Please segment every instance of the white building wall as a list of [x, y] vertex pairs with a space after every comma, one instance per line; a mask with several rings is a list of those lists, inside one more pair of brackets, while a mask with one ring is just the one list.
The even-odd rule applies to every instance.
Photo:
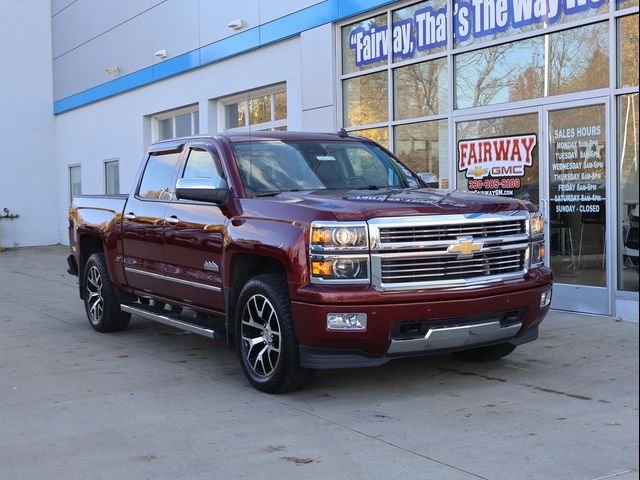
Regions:
[[60, 237], [56, 220], [56, 201], [56, 165], [53, 151], [54, 139], [54, 119], [52, 112], [51, 4], [49, 0], [34, 0], [19, 2], [7, 0], [0, 0], [0, 105], [0, 144], [2, 148], [2, 158], [0, 172], [0, 217], [5, 207], [20, 217], [14, 220], [0, 219], [0, 245], [6, 247], [51, 244], [58, 242]]
[[307, 131], [336, 131], [337, 118], [336, 113], [336, 92], [335, 87], [336, 69], [334, 37], [334, 26], [329, 24], [301, 33], [301, 63], [303, 128]]
[[278, 83], [286, 83], [288, 130], [335, 131], [335, 96], [333, 30], [332, 25], [325, 25], [303, 33], [299, 36], [163, 81], [58, 115], [56, 119], [55, 155], [57, 165], [58, 215], [59, 242], [68, 243], [66, 213], [69, 206], [68, 166], [81, 164], [82, 194], [104, 194], [104, 160], [118, 158], [120, 162], [120, 192], [129, 193], [146, 149], [151, 141], [151, 118], [155, 113], [199, 103], [200, 133], [217, 133], [222, 127], [218, 121], [218, 99], [246, 91]]

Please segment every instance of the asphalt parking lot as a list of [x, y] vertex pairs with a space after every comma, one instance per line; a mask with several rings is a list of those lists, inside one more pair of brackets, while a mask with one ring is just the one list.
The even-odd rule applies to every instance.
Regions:
[[396, 361], [378, 369], [322, 371], [307, 390], [275, 397], [257, 392], [245, 380], [233, 352], [221, 343], [134, 318], [128, 331], [101, 336], [90, 328], [77, 292], [76, 279], [65, 272], [66, 247], [14, 249], [0, 253], [0, 479], [200, 478], [205, 479], [259, 478], [406, 479], [604, 479], [629, 480], [638, 478], [638, 325], [607, 318], [553, 312], [543, 323], [539, 341], [521, 347], [504, 361], [471, 365], [446, 356]]

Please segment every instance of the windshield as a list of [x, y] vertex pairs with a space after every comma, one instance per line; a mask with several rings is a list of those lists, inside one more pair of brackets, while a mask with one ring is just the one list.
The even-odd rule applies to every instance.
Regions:
[[256, 196], [274, 194], [284, 191], [291, 191], [329, 189], [374, 189], [392, 187], [420, 187], [419, 181], [406, 168], [373, 144], [348, 141], [257, 141], [231, 144], [247, 194]]

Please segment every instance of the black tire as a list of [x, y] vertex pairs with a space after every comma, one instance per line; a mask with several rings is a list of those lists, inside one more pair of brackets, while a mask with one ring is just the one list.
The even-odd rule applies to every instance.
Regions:
[[103, 333], [119, 331], [126, 329], [130, 319], [130, 314], [122, 311], [113, 285], [108, 274], [103, 253], [94, 253], [88, 260], [85, 266], [83, 278], [84, 301], [87, 317], [91, 326], [97, 331]]
[[237, 303], [235, 323], [235, 336], [236, 348], [242, 368], [248, 380], [256, 389], [268, 393], [282, 393], [303, 388], [313, 374], [312, 370], [300, 367], [298, 342], [293, 327], [290, 309], [290, 303], [285, 282], [281, 275], [271, 274], [256, 276], [249, 280], [242, 289]]
[[454, 354], [458, 357], [464, 360], [471, 361], [491, 361], [500, 359], [512, 353], [516, 348], [516, 346], [509, 343], [500, 344], [483, 347], [457, 352]]

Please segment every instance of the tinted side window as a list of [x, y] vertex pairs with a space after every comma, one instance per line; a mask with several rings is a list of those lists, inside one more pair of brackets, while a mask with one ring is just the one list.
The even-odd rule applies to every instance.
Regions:
[[140, 186], [138, 195], [143, 198], [152, 199], [171, 200], [175, 199], [175, 194], [172, 183], [174, 173], [179, 157], [180, 153], [172, 153], [168, 154], [150, 156], [145, 169]]
[[213, 158], [209, 152], [201, 150], [192, 149], [189, 154], [183, 176], [183, 178], [210, 178], [219, 186], [221, 182], [221, 177], [217, 167]]

